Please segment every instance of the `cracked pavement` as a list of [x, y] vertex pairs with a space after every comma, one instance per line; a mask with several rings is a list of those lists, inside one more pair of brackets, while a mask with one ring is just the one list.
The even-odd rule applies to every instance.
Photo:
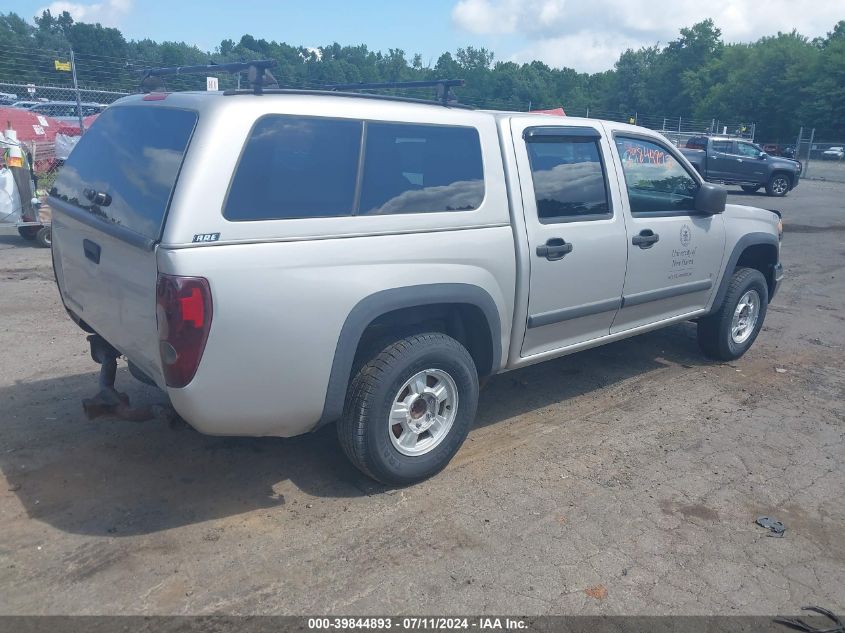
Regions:
[[[783, 200], [731, 192], [728, 201], [781, 209], [787, 225], [782, 256], [787, 275], [756, 344], [742, 360], [724, 364], [708, 362], [697, 351], [694, 324], [684, 324], [493, 378], [482, 393], [478, 420], [461, 452], [441, 475], [408, 489], [387, 490], [362, 476], [345, 461], [330, 429], [290, 440], [206, 437], [180, 425], [85, 419], [79, 400], [96, 391], [96, 374], [83, 333], [65, 316], [54, 287], [49, 254], [10, 235], [0, 236], [0, 408], [0, 597], [1, 614], [445, 614], [472, 613], [561, 614], [791, 614], [807, 603], [845, 611], [845, 354], [845, 184], [806, 182]], [[161, 394], [133, 380], [123, 367], [117, 380], [137, 404], [160, 401]], [[753, 522], [764, 514], [786, 523], [785, 537], [775, 538]]]

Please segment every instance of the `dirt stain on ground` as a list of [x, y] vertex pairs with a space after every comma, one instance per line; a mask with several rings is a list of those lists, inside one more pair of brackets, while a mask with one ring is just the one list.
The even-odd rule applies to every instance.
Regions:
[[709, 521], [714, 522], [719, 520], [719, 516], [716, 511], [702, 504], [682, 504], [664, 499], [660, 504], [662, 512], [667, 515], [681, 514], [685, 520], [689, 520], [695, 518], [705, 521]]

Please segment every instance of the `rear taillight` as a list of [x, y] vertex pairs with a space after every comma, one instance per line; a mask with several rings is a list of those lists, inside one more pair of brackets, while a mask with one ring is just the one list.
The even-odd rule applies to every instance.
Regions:
[[200, 277], [189, 277], [159, 274], [157, 284], [157, 321], [159, 337], [159, 348], [164, 377], [168, 386], [178, 388], [186, 386], [194, 377], [204, 350], [212, 318], [212, 304], [210, 288], [207, 279]]

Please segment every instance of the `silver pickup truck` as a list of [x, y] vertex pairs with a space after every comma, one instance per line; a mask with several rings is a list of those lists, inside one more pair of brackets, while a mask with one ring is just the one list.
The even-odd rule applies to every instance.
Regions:
[[488, 111], [373, 96], [269, 89], [259, 96], [250, 92], [149, 94], [126, 97], [107, 109], [79, 142], [51, 191], [54, 266], [62, 300], [72, 318], [91, 334], [92, 354], [101, 363], [125, 355], [133, 375], [163, 389], [178, 414], [199, 431], [215, 435], [295, 436], [335, 422], [342, 447], [356, 467], [381, 482], [401, 486], [433, 475], [446, 465], [465, 440], [476, 412], [480, 383], [489, 376], [684, 321], [697, 320], [700, 346], [710, 358], [739, 358], [754, 342], [781, 278], [779, 217], [772, 211], [727, 204], [725, 188], [706, 182], [665, 138], [643, 128], [595, 120]]

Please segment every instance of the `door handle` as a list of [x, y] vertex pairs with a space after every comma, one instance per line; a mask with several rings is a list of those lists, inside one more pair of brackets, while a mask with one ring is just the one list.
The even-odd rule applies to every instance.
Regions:
[[83, 239], [83, 248], [85, 255], [85, 257], [94, 263], [99, 264], [100, 260], [100, 256], [101, 250], [100, 246], [96, 243], [88, 239]]
[[545, 258], [550, 261], [556, 261], [561, 259], [567, 254], [573, 251], [573, 247], [572, 243], [568, 243], [561, 238], [551, 238], [543, 245], [537, 246], [536, 251], [537, 255]]
[[647, 249], [652, 247], [655, 243], [659, 241], [659, 235], [648, 229], [646, 229], [641, 231], [639, 235], [634, 236], [632, 239], [632, 244], [638, 246], [642, 249]]

